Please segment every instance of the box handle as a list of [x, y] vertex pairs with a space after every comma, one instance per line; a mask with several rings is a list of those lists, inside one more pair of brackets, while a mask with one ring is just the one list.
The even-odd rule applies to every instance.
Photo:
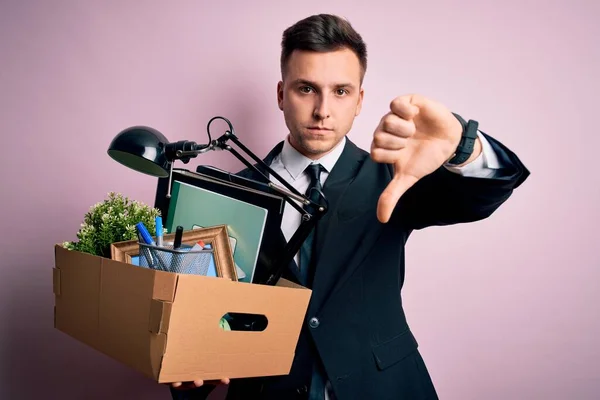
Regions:
[[230, 329], [226, 329], [224, 330], [237, 331], [247, 331], [262, 332], [268, 327], [268, 320], [266, 316], [262, 314], [240, 313], [234, 312], [230, 312], [223, 315], [220, 322], [225, 319]]

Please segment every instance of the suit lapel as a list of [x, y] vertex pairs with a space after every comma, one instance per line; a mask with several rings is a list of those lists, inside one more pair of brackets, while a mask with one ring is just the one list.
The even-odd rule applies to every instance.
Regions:
[[347, 241], [355, 239], [353, 232], [344, 230], [344, 226], [349, 226], [348, 221], [339, 212], [345, 210], [353, 210], [355, 205], [365, 193], [353, 190], [353, 185], [360, 169], [367, 157], [366, 153], [362, 151], [354, 144], [347, 139], [345, 148], [340, 158], [332, 170], [324, 185], [323, 191], [329, 203], [329, 210], [318, 223], [315, 234], [316, 243], [314, 252], [315, 262], [315, 274], [313, 286], [313, 303], [316, 308], [324, 303], [335, 286], [347, 272], [344, 263], [340, 261], [345, 259], [345, 255], [356, 251], [347, 245]]
[[[237, 175], [265, 183], [269, 183], [266, 177], [260, 174], [252, 168], [245, 168], [245, 169], [237, 173]], [[284, 142], [281, 141], [271, 150], [263, 160], [265, 164], [270, 166], [275, 157], [280, 153], [283, 147]], [[252, 164], [259, 169], [261, 169], [258, 164]], [[265, 175], [268, 175], [265, 170]]]
[[323, 187], [323, 192], [327, 200], [329, 208], [327, 212], [317, 224], [315, 236], [318, 237], [315, 246], [315, 255], [318, 260], [326, 244], [323, 240], [326, 236], [332, 222], [337, 220], [333, 217], [339, 209], [340, 202], [350, 184], [354, 179], [363, 159], [358, 149], [354, 144], [347, 140], [344, 150], [329, 175]]

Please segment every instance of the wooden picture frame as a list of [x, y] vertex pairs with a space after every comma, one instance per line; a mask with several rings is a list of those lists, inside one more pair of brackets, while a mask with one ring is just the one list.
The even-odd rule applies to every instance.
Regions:
[[[237, 281], [238, 277], [226, 225], [219, 225], [210, 227], [200, 228], [184, 231], [182, 235], [182, 244], [188, 245], [192, 246], [201, 240], [206, 244], [210, 244], [213, 250], [214, 262], [217, 276], [232, 280]], [[139, 256], [139, 247], [138, 240], [131, 240], [127, 241], [117, 242], [111, 244], [111, 259], [129, 264], [133, 264], [133, 257]], [[175, 237], [175, 233], [163, 235], [163, 243], [172, 242]]]

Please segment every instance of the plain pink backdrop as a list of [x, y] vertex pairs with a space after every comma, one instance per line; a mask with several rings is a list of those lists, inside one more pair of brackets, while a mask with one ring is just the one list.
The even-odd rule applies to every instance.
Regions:
[[[599, 3], [594, 1], [368, 1], [353, 5], [348, 1], [315, 1], [178, 1], [1, 1], [0, 6], [0, 132], [2, 140], [0, 274], [1, 372], [0, 399], [168, 399], [167, 390], [53, 329], [53, 244], [74, 238], [85, 211], [113, 190], [152, 205], [156, 180], [123, 167], [107, 157], [106, 148], [117, 131], [139, 123], [159, 128], [169, 139], [205, 140], [207, 121], [216, 114], [230, 118], [243, 141], [261, 157], [287, 133], [274, 91], [279, 77], [279, 44], [282, 30], [301, 18], [321, 11], [347, 16], [368, 43], [369, 58], [364, 108], [349, 137], [368, 151], [372, 132], [395, 96], [415, 91], [438, 100], [465, 117], [477, 119], [484, 130], [515, 150], [532, 172], [531, 177], [497, 213], [480, 223], [418, 231], [408, 243], [407, 276], [404, 294], [408, 317], [442, 400], [549, 399], [598, 399], [600, 364], [600, 266], [598, 230], [600, 195], [597, 167], [600, 52]], [[236, 170], [242, 165], [228, 153], [213, 153], [193, 161]]]

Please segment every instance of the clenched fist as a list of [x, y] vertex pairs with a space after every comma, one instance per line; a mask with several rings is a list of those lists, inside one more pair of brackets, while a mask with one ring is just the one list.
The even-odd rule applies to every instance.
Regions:
[[[384, 223], [388, 222], [395, 206], [402, 195], [421, 178], [433, 172], [449, 159], [454, 153], [460, 141], [462, 133], [462, 125], [454, 115], [444, 105], [419, 95], [414, 94], [397, 97], [390, 103], [390, 111], [383, 117], [374, 133], [371, 149], [371, 157], [375, 162], [394, 164], [394, 177], [380, 196], [377, 211], [377, 218]], [[470, 159], [477, 155], [475, 151]]]

